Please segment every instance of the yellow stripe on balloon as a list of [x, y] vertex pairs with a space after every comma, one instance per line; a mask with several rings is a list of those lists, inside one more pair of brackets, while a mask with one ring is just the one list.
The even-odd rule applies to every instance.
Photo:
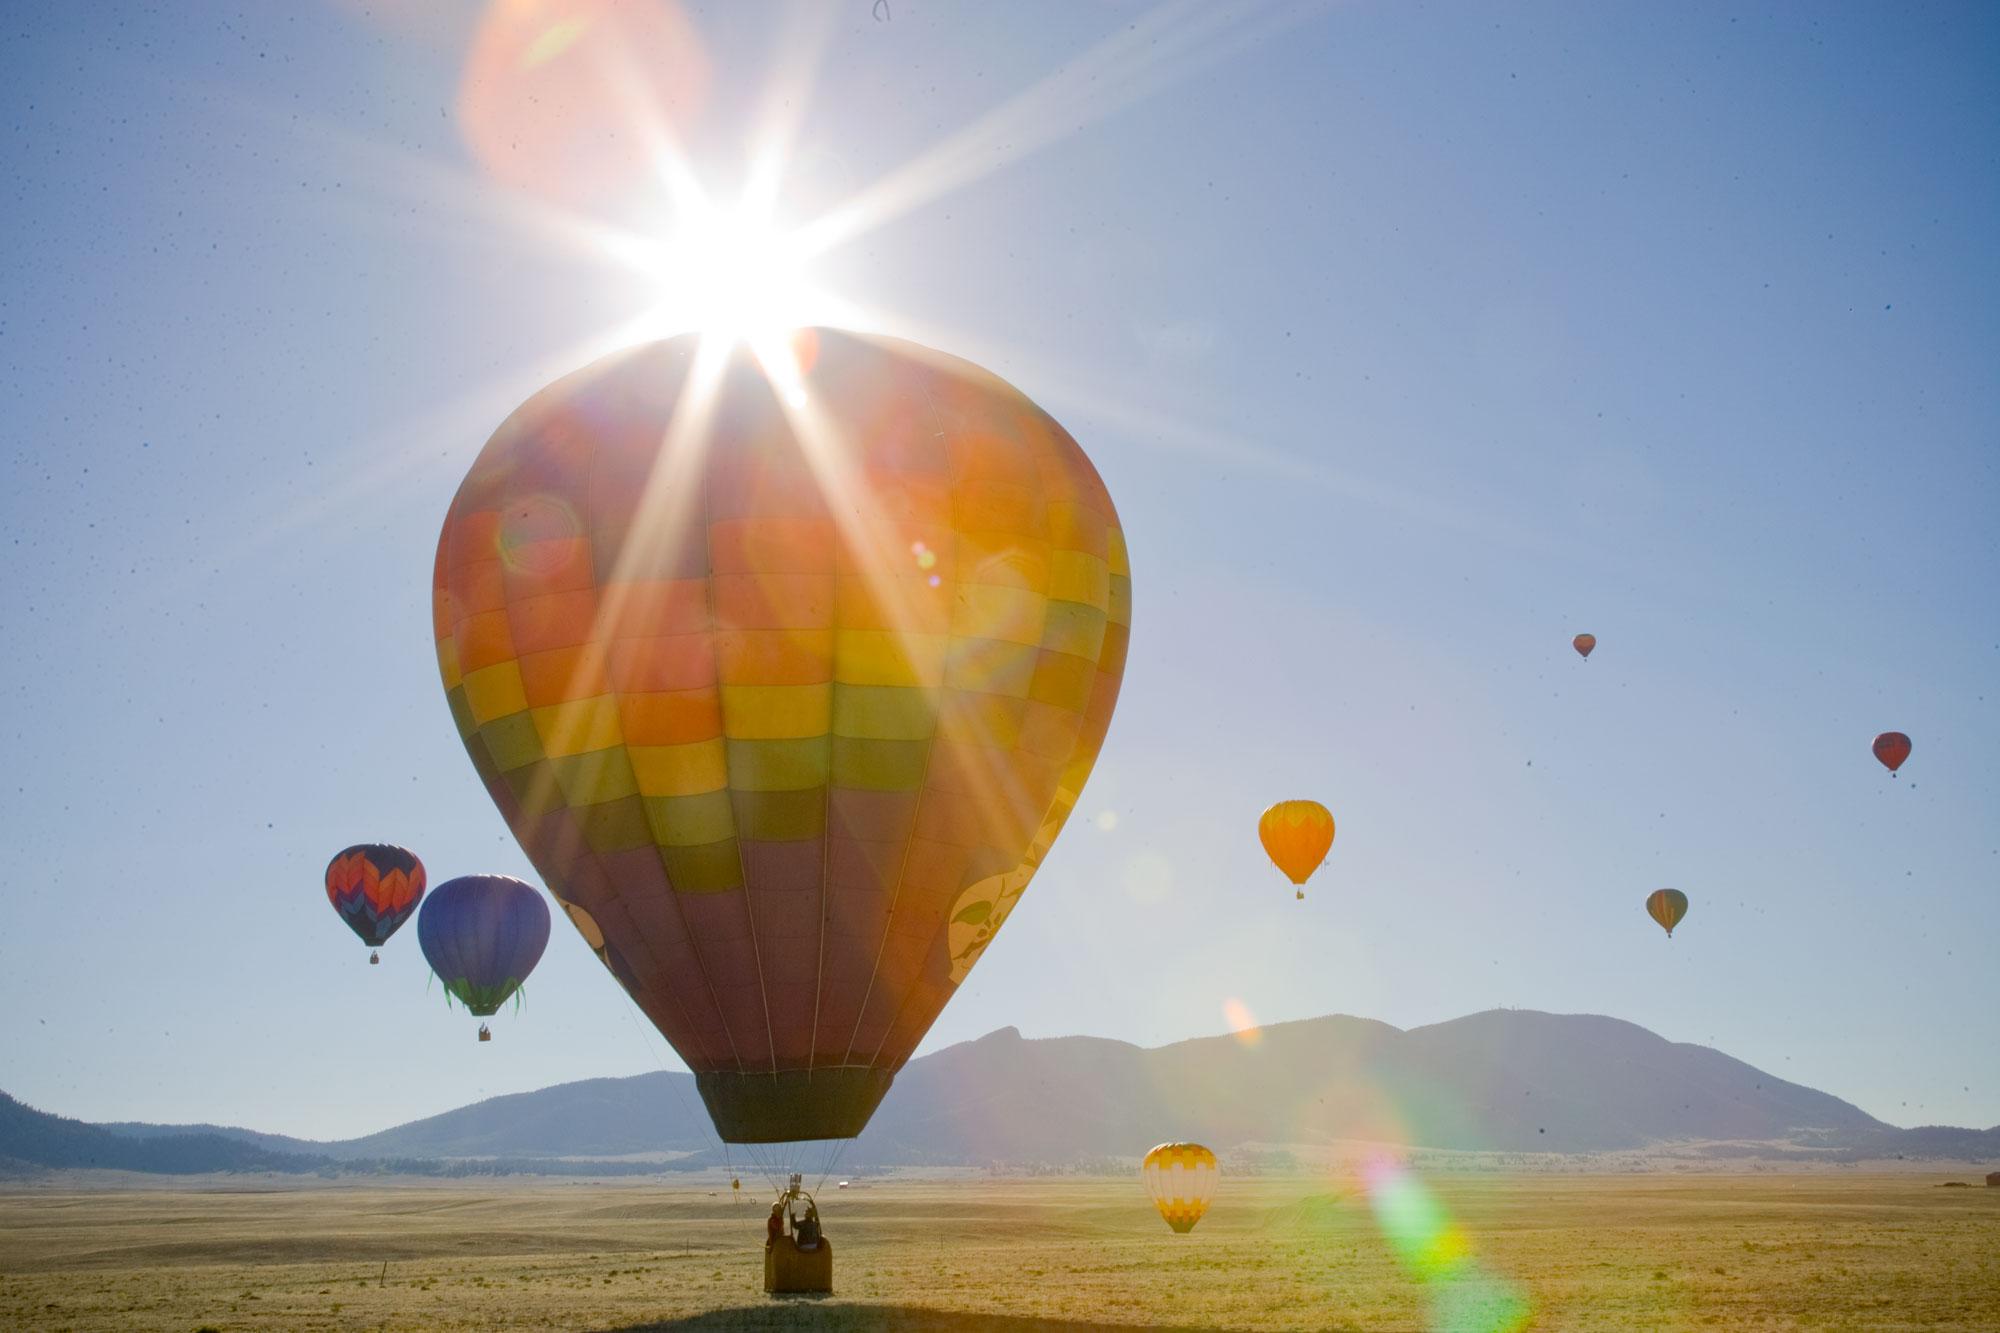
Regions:
[[825, 736], [831, 728], [832, 689], [829, 684], [793, 685], [724, 685], [720, 687], [725, 737], [749, 740], [792, 739]]
[[728, 786], [725, 742], [718, 738], [676, 746], [628, 746], [627, 751], [641, 794], [649, 796], [688, 796], [722, 789]]

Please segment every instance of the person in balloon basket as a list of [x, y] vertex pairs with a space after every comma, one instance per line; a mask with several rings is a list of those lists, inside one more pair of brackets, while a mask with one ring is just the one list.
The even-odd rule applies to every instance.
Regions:
[[[767, 1248], [777, 1244], [789, 1228], [794, 1247], [801, 1251], [813, 1251], [819, 1247], [822, 1233], [815, 1202], [801, 1190], [799, 1176], [794, 1173], [789, 1188], [774, 1201], [767, 1223]], [[803, 1202], [803, 1212], [797, 1207]]]
[[798, 1249], [802, 1251], [816, 1250], [820, 1245], [821, 1229], [815, 1204], [809, 1197], [805, 1202], [805, 1211], [803, 1216], [793, 1216], [793, 1237]]

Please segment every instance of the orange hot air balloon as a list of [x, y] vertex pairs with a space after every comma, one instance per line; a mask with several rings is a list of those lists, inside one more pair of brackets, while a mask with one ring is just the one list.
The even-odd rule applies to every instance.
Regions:
[[1572, 641], [1575, 651], [1583, 658], [1587, 660], [1596, 645], [1596, 637], [1589, 633], [1580, 633], [1575, 636]]
[[1879, 734], [1872, 743], [1872, 752], [1893, 776], [1912, 753], [1912, 743], [1908, 735], [1892, 731]]
[[1015, 388], [969, 363], [904, 342], [820, 329], [797, 337], [782, 396], [751, 355], [686, 336], [619, 352], [544, 389], [506, 420], [473, 464], [445, 519], [434, 576], [437, 650], [448, 701], [475, 768], [537, 870], [592, 949], [692, 1069], [722, 1139], [746, 1144], [844, 1138], [860, 1133], [898, 1071], [1009, 915], [1074, 807], [1106, 734], [1126, 660], [1131, 580], [1112, 499], [1075, 440]]
[[1674, 929], [1688, 912], [1688, 899], [1681, 891], [1669, 888], [1656, 890], [1647, 897], [1646, 906], [1648, 913], [1667, 933], [1670, 939]]
[[1323, 861], [1335, 839], [1335, 822], [1329, 811], [1318, 802], [1309, 800], [1286, 800], [1273, 805], [1262, 814], [1259, 823], [1259, 837], [1269, 857], [1298, 888], [1296, 897], [1302, 900], [1304, 896], [1302, 887]]

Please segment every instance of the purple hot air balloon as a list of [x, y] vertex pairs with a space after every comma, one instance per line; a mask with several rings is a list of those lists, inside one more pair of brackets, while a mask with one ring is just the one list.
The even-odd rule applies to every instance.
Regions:
[[[419, 943], [436, 977], [476, 1016], [490, 1016], [517, 990], [542, 956], [550, 934], [550, 914], [539, 890], [520, 880], [495, 874], [458, 877], [434, 889], [425, 897], [418, 921]], [[483, 1023], [480, 1040], [488, 1039]]]

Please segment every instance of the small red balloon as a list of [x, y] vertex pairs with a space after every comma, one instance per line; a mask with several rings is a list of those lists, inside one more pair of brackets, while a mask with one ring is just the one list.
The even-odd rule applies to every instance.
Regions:
[[1911, 754], [1912, 744], [1908, 736], [1899, 732], [1892, 731], [1879, 734], [1873, 742], [1872, 749], [1874, 755], [1893, 775]]
[[1573, 646], [1579, 655], [1587, 659], [1596, 645], [1596, 639], [1593, 634], [1582, 633], [1573, 637]]

